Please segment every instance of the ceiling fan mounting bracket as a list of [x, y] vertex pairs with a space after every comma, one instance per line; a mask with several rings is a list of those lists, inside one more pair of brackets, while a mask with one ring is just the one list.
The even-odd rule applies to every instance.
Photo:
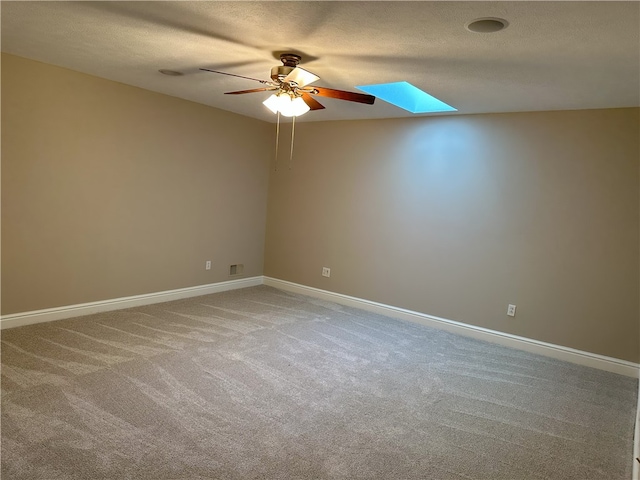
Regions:
[[282, 61], [283, 65], [287, 67], [291, 67], [295, 68], [299, 63], [301, 60], [301, 56], [291, 53], [284, 53], [280, 55], [280, 60]]

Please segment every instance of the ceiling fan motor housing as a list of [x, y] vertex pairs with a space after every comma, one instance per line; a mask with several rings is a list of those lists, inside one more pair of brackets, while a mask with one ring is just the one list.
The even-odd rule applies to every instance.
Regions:
[[275, 81], [282, 81], [291, 71], [295, 69], [301, 60], [301, 56], [291, 53], [284, 53], [280, 55], [280, 59], [284, 65], [271, 68], [271, 78]]
[[277, 81], [281, 81], [296, 67], [286, 66], [282, 65], [284, 66], [277, 66], [272, 68], [271, 71], [271, 76], [272, 80]]

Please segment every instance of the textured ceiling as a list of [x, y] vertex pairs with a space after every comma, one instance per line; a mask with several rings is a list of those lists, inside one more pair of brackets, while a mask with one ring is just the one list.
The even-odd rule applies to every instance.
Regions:
[[[318, 86], [354, 91], [358, 85], [406, 80], [458, 109], [459, 113], [476, 113], [640, 106], [640, 3], [634, 2], [268, 2], [17, 2], [1, 1], [1, 48], [6, 52], [268, 121], [275, 118], [261, 103], [269, 94], [264, 93], [230, 96], [223, 92], [261, 87], [260, 83], [200, 71], [201, 66], [266, 80], [272, 67], [280, 64], [277, 52], [291, 51], [303, 55], [301, 66], [319, 76]], [[404, 117], [413, 115], [378, 99], [373, 106], [317, 97], [327, 108], [299, 118], [304, 121]], [[510, 22], [507, 30], [489, 34], [471, 33], [463, 27], [468, 21], [482, 17], [500, 17]], [[159, 69], [177, 70], [185, 74], [175, 78], [158, 73]]]

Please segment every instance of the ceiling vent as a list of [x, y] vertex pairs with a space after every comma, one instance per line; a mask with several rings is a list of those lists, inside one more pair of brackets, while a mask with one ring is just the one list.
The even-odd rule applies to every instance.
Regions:
[[486, 17], [473, 20], [469, 22], [465, 25], [465, 28], [470, 31], [476, 33], [493, 33], [504, 29], [508, 26], [508, 22], [504, 19], [491, 17]]

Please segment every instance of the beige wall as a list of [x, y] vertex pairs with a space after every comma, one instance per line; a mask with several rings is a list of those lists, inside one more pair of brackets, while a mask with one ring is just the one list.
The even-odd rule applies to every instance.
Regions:
[[[287, 169], [288, 150], [281, 148], [280, 169], [270, 175], [266, 247], [265, 233], [268, 165], [272, 152], [274, 126], [226, 112], [9, 55], [2, 55], [2, 314], [129, 296], [228, 280], [228, 264], [245, 263], [244, 276], [262, 275], [263, 255], [266, 275], [540, 340], [639, 362], [640, 238], [638, 109], [438, 117], [374, 121], [301, 123], [297, 126], [293, 169]], [[519, 306], [515, 319], [505, 315], [508, 302]], [[333, 269], [329, 279], [320, 276], [322, 265]], [[213, 270], [204, 271], [204, 260], [213, 260]]]
[[[639, 342], [639, 109], [456, 116], [372, 121], [304, 123], [297, 126], [294, 168], [271, 172], [265, 260], [265, 275], [534, 339], [636, 362], [640, 361]], [[505, 315], [509, 302], [518, 305], [515, 319]], [[321, 267], [331, 267], [331, 278], [322, 278]]]
[[[244, 263], [244, 277], [262, 275], [269, 155], [272, 131], [268, 124], [167, 96], [9, 55], [2, 55], [2, 314], [6, 314], [180, 288], [229, 280], [228, 264]], [[213, 260], [212, 270], [204, 271], [205, 260]]]

